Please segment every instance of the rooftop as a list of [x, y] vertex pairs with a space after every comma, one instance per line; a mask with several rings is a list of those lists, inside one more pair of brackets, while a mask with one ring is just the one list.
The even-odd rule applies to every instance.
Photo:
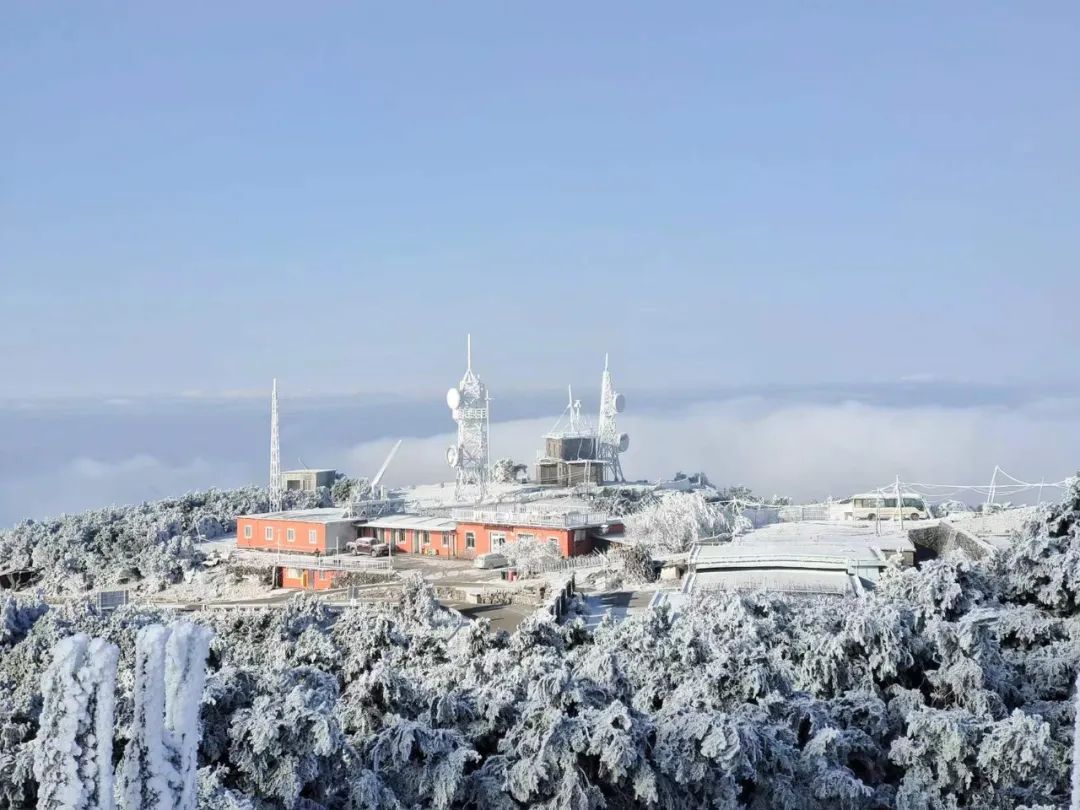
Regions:
[[896, 555], [902, 553], [910, 560], [914, 555], [915, 547], [905, 532], [883, 529], [879, 535], [874, 527], [824, 522], [770, 524], [736, 538], [733, 542], [715, 545], [702, 543], [694, 547], [689, 558], [695, 583], [694, 588], [744, 590], [764, 589], [796, 594], [840, 594], [861, 592], [862, 579], [871, 584]]
[[330, 468], [310, 469], [306, 468], [304, 469], [300, 469], [286, 470], [281, 472], [281, 475], [317, 474], [320, 473], [336, 473], [335, 469]]
[[361, 525], [375, 528], [402, 529], [426, 531], [455, 531], [457, 523], [451, 519], [408, 514], [392, 514], [364, 521]]
[[239, 517], [244, 518], [266, 520], [276, 520], [326, 524], [340, 522], [358, 522], [353, 518], [346, 517], [346, 510], [341, 508], [319, 508], [315, 509], [302, 509], [245, 515]]

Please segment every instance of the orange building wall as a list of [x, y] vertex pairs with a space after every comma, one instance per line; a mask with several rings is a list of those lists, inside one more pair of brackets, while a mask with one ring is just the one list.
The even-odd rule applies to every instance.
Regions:
[[[283, 566], [279, 568], [281, 588], [293, 588], [309, 590], [326, 590], [332, 587], [337, 576], [342, 572], [334, 570], [329, 570], [298, 568], [290, 566]], [[289, 575], [290, 571], [294, 572], [294, 576]]]
[[[402, 535], [400, 542], [393, 543], [394, 530], [368, 526], [360, 526], [361, 536], [376, 538], [383, 542], [392, 543], [393, 547], [393, 553], [413, 553], [416, 548], [416, 531], [411, 529], [399, 530]], [[419, 553], [424, 553], [426, 549], [434, 548], [438, 556], [453, 556], [455, 548], [454, 539], [455, 532], [429, 531], [429, 547], [419, 546]], [[449, 543], [445, 548], [443, 544], [444, 536], [449, 536]]]
[[[520, 534], [534, 535], [534, 542], [542, 543], [554, 538], [562, 557], [568, 557], [588, 552], [592, 548], [590, 543], [587, 548], [580, 543], [575, 547], [572, 542], [573, 534], [572, 530], [534, 527], [469, 523], [459, 523], [457, 529], [456, 545], [458, 557], [472, 558], [496, 550], [491, 544], [491, 533], [504, 533], [508, 545], [517, 542]], [[475, 534], [475, 548], [467, 548], [467, 536], [470, 532]]]
[[[313, 553], [326, 553], [326, 525], [322, 523], [314, 523], [291, 520], [263, 519], [251, 517], [239, 517], [237, 521], [237, 547], [262, 550]], [[268, 527], [273, 531], [273, 539], [267, 540], [264, 533]], [[245, 529], [248, 525], [253, 529], [251, 538], [245, 538]], [[293, 528], [295, 534], [292, 542], [288, 538], [288, 528]], [[309, 541], [310, 530], [315, 530], [315, 544]]]

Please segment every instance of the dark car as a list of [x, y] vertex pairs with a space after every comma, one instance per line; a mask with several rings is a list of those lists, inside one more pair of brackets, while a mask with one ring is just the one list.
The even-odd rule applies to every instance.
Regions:
[[364, 555], [374, 557], [388, 555], [389, 551], [388, 544], [380, 542], [373, 538], [358, 538], [357, 540], [348, 542], [345, 546], [357, 555]]

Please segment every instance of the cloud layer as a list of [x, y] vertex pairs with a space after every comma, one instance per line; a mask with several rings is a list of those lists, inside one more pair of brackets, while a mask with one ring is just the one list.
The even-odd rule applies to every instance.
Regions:
[[[679, 472], [705, 471], [718, 485], [742, 484], [763, 495], [784, 494], [806, 501], [886, 485], [899, 474], [904, 481], [951, 484], [986, 484], [996, 464], [1025, 480], [1059, 480], [1080, 469], [1080, 399], [1043, 399], [1019, 405], [937, 406], [893, 406], [855, 402], [813, 403], [763, 397], [744, 397], [628, 413], [619, 425], [631, 435], [631, 446], [623, 461], [627, 478], [654, 480]], [[191, 437], [207, 433], [204, 413], [196, 431], [177, 424], [176, 414], [169, 415], [169, 430], [146, 430], [134, 448], [120, 454], [85, 452], [63, 459], [72, 437], [52, 424], [32, 444], [44, 449], [51, 436], [65, 437], [35, 468], [13, 458], [0, 469], [0, 525], [118, 503], [138, 502], [211, 486], [224, 487], [266, 481], [266, 453], [262, 439], [264, 415], [257, 413], [243, 442], [223, 440], [237, 433], [228, 422], [220, 440], [193, 448]], [[317, 466], [333, 466], [351, 475], [372, 476], [395, 441], [393, 437], [351, 444], [339, 438], [349, 432], [320, 415], [288, 423], [289, 452]], [[414, 420], [386, 418], [370, 428], [405, 440], [385, 479], [391, 485], [449, 480], [444, 451], [453, 438], [451, 433], [409, 437], [407, 427]], [[492, 425], [492, 455], [532, 464], [551, 418], [504, 421]]]

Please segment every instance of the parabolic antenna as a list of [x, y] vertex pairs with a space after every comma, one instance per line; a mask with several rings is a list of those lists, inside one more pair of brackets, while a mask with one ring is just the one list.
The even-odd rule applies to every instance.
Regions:
[[460, 391], [456, 388], [450, 388], [446, 394], [446, 403], [451, 410], [455, 410], [459, 407], [461, 400], [461, 396]]
[[624, 395], [619, 393], [614, 396], [614, 408], [616, 413], [620, 413], [624, 412], [626, 405], [626, 399]]
[[459, 458], [460, 454], [457, 446], [451, 446], [447, 448], [446, 457], [447, 462], [450, 467], [455, 468], [458, 466]]
[[619, 435], [618, 442], [618, 453], [626, 452], [629, 446], [630, 442], [630, 438], [627, 433], [623, 433]]

